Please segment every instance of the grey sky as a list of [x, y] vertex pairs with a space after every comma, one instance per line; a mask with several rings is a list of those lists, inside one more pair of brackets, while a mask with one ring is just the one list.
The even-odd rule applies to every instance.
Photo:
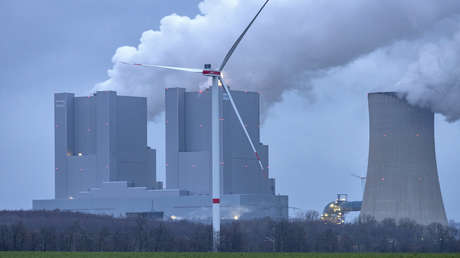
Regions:
[[117, 47], [128, 44], [137, 44], [141, 33], [146, 30], [158, 28], [160, 18], [175, 12], [182, 15], [194, 15], [198, 12], [197, 1], [159, 1], [131, 1], [127, 2], [106, 0], [100, 1], [64, 1], [56, 0], [34, 1], [0, 1], [0, 58], [4, 63], [0, 72], [0, 106], [3, 116], [0, 126], [0, 209], [31, 208], [33, 198], [51, 198], [54, 194], [54, 183], [53, 170], [54, 164], [53, 93], [64, 91], [87, 95], [95, 84], [107, 78], [106, 71], [111, 65], [111, 59]]
[[[270, 146], [271, 175], [277, 179], [277, 192], [289, 195], [291, 207], [320, 210], [339, 193], [348, 193], [353, 200], [361, 199], [361, 186], [359, 180], [350, 176], [351, 172], [364, 175], [366, 171], [368, 146], [367, 91], [392, 89], [401, 80], [420, 58], [419, 46], [445, 38], [456, 31], [440, 25], [438, 20], [455, 18], [460, 8], [454, 1], [445, 1], [443, 7], [428, 1], [415, 5], [415, 1], [406, 0], [401, 8], [398, 1], [388, 1], [386, 6], [373, 5], [368, 1], [356, 1], [344, 6], [310, 6], [314, 11], [304, 11], [307, 32], [290, 34], [288, 38], [281, 40], [273, 28], [281, 25], [283, 16], [288, 24], [298, 24], [297, 16], [287, 17], [288, 2], [273, 0], [229, 63], [228, 71], [234, 87], [241, 88], [247, 84], [249, 89], [259, 90], [268, 104], [264, 113], [266, 119], [262, 128], [262, 141]], [[133, 1], [123, 4], [118, 1], [7, 1], [0, 1], [0, 56], [4, 63], [0, 72], [0, 107], [4, 115], [0, 129], [0, 209], [30, 208], [32, 199], [49, 198], [53, 197], [53, 92], [64, 91], [88, 94], [95, 84], [108, 80], [106, 70], [112, 68], [111, 60], [118, 46], [138, 46], [143, 31], [158, 30], [161, 18], [172, 13], [194, 17], [199, 13], [198, 1]], [[456, 186], [460, 164], [457, 150], [460, 143], [460, 123], [446, 123], [441, 115], [436, 116], [436, 137], [438, 166], [444, 200], [449, 219], [460, 220], [460, 191]], [[156, 120], [149, 124], [149, 145], [157, 149], [159, 178], [164, 180], [164, 132], [161, 107], [155, 107]], [[219, 59], [223, 57], [227, 43], [232, 41], [247, 19], [230, 19], [226, 21], [233, 32], [218, 41], [219, 48], [203, 56], [209, 59], [215, 55]], [[198, 89], [203, 82], [195, 80], [182, 82], [189, 78], [151, 73], [145, 78], [162, 83]], [[268, 88], [258, 81], [267, 82], [269, 69], [276, 69], [281, 64], [286, 70], [306, 73], [301, 77], [291, 77], [288, 71], [271, 81], [288, 86]], [[260, 68], [249, 75], [238, 77], [235, 73], [252, 67], [264, 58], [250, 58], [244, 53], [253, 52], [262, 57], [265, 50], [274, 53], [271, 62], [265, 62], [266, 70]], [[187, 61], [202, 62], [201, 48], [190, 58], [171, 56], [181, 66]], [[203, 51], [211, 48], [210, 37], [192, 34], [185, 42], [174, 45], [179, 47], [197, 37], [203, 41]], [[136, 91], [137, 96], [144, 94], [153, 99], [162, 99], [161, 84], [158, 90], [152, 87], [147, 91]], [[259, 1], [249, 1], [248, 6], [234, 13], [243, 15], [252, 13]], [[349, 10], [369, 10], [369, 16], [350, 15]], [[341, 23], [326, 25], [334, 19], [322, 16], [325, 9]], [[303, 45], [302, 51], [283, 51], [291, 46]], [[152, 57], [162, 47], [152, 46]], [[362, 25], [363, 19], [374, 26]], [[121, 76], [133, 75], [120, 70]], [[120, 93], [130, 92], [123, 86]], [[296, 54], [307, 59], [295, 59]], [[139, 80], [139, 85], [150, 82]], [[299, 84], [287, 80], [294, 78]], [[368, 28], [367, 35], [361, 32]], [[347, 21], [349, 26], [341, 27]]]

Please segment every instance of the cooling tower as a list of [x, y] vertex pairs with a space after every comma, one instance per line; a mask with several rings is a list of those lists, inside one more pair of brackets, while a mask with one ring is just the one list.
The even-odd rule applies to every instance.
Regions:
[[368, 95], [370, 131], [368, 170], [362, 207], [361, 216], [371, 216], [380, 221], [386, 218], [391, 218], [397, 220], [408, 218], [421, 224], [440, 223], [446, 225], [447, 221], [442, 199], [436, 164], [434, 137], [434, 114], [429, 110], [409, 105], [406, 101], [397, 97], [396, 93], [389, 92], [385, 93], [372, 93]]

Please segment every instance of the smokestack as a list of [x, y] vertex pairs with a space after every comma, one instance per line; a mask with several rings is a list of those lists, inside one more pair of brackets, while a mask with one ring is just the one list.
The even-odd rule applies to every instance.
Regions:
[[391, 218], [397, 220], [408, 218], [420, 224], [440, 223], [447, 226], [447, 221], [442, 199], [440, 188], [435, 155], [434, 134], [434, 113], [429, 110], [409, 105], [407, 101], [397, 97], [397, 93], [391, 92], [373, 93], [368, 94], [370, 131], [369, 154], [367, 177], [361, 212], [361, 216], [371, 216], [380, 221], [386, 218]]

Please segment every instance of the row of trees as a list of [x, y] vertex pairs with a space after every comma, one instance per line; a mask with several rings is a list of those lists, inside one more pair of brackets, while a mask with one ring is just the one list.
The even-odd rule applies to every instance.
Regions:
[[[117, 218], [77, 213], [53, 211], [0, 211], [0, 251], [18, 250], [63, 251], [211, 251], [211, 229], [210, 225], [181, 221], [159, 221], [142, 218]], [[229, 222], [222, 225], [220, 251], [238, 251], [331, 252], [460, 252], [460, 232], [455, 228], [434, 224], [427, 226], [418, 225], [410, 220], [402, 220], [397, 223], [392, 220], [377, 222], [371, 218], [363, 219], [354, 223], [340, 225], [326, 224], [318, 220], [314, 214], [310, 213], [300, 219], [285, 221], [275, 221], [268, 219]]]

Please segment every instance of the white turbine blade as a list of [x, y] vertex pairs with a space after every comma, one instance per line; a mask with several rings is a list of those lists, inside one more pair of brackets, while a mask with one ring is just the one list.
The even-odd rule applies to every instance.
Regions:
[[160, 68], [174, 70], [184, 71], [188, 72], [201, 73], [203, 72], [203, 69], [187, 68], [170, 66], [156, 65], [143, 64], [135, 63], [120, 62], [120, 63], [128, 65], [140, 66], [145, 67], [152, 68]]
[[226, 85], [223, 81], [221, 77], [218, 77], [218, 78], [225, 90], [228, 95], [229, 99], [234, 110], [242, 127], [245, 134], [249, 142], [251, 147], [255, 154], [258, 161], [260, 167], [263, 172], [264, 168], [261, 161], [257, 151], [250, 136], [242, 119], [234, 101], [230, 92], [230, 91]]
[[229, 59], [240, 42], [243, 38], [246, 33], [258, 16], [269, 1], [270, 0], [266, 0], [255, 16], [248, 25], [240, 36], [239, 36], [230, 49], [223, 60], [223, 61], [219, 69], [219, 71], [222, 71]]

